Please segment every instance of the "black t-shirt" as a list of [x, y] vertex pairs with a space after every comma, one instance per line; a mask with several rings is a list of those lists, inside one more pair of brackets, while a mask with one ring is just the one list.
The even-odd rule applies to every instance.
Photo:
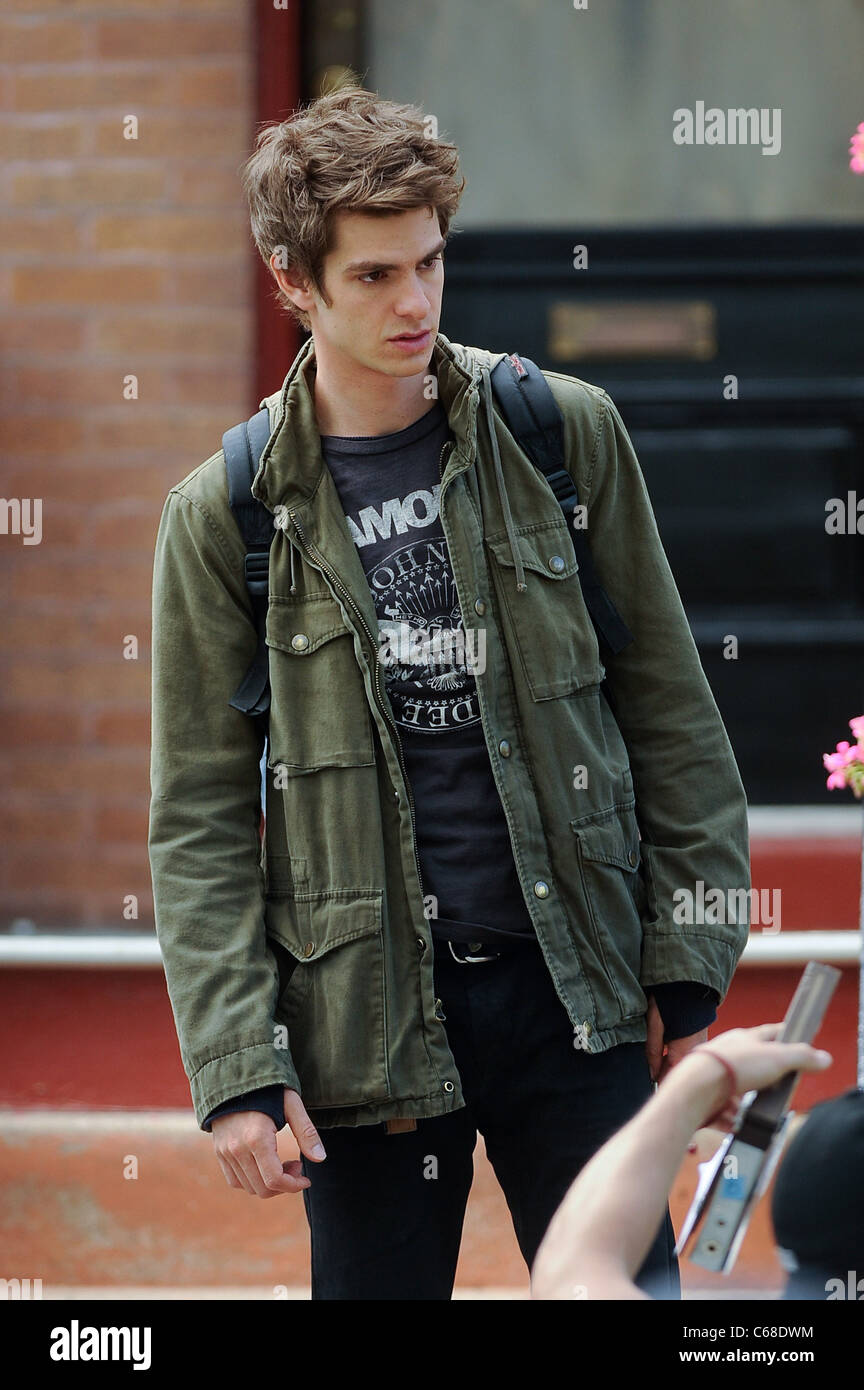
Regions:
[[482, 662], [484, 650], [464, 628], [439, 509], [441, 453], [451, 435], [445, 411], [437, 401], [420, 419], [401, 431], [373, 437], [321, 436], [321, 446], [369, 584], [378, 617], [385, 688], [396, 721], [414, 801], [418, 848], [424, 892], [438, 899], [430, 921], [434, 937], [501, 942], [503, 933], [533, 938], [534, 930], [517, 877], [507, 825], [484, 738], [472, 661]]

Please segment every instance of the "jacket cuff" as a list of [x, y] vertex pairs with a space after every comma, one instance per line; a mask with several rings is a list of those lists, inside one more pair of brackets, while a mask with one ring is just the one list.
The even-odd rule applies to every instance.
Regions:
[[218, 1106], [254, 1091], [277, 1085], [293, 1089], [301, 1093], [301, 1086], [288, 1049], [275, 1047], [270, 1041], [241, 1045], [209, 1059], [194, 1067], [189, 1060], [184, 1058], [197, 1120], [202, 1130], [205, 1121]]
[[201, 1128], [210, 1133], [213, 1119], [226, 1114], [250, 1111], [258, 1111], [270, 1116], [279, 1131], [285, 1126], [284, 1109], [284, 1087], [280, 1084], [273, 1084], [246, 1092], [231, 1100], [223, 1102], [210, 1112], [201, 1124]]
[[688, 1037], [708, 1027], [717, 1017], [718, 994], [715, 990], [698, 982], [688, 981], [657, 984], [646, 987], [646, 992], [653, 994], [664, 1025], [664, 1041], [668, 1042], [683, 1037]]

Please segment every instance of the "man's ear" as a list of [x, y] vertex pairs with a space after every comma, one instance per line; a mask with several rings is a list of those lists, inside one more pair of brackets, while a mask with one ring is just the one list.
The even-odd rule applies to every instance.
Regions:
[[278, 249], [271, 255], [269, 263], [272, 273], [280, 288], [299, 309], [307, 312], [315, 302], [315, 297], [307, 281], [294, 265], [285, 265], [283, 253]]

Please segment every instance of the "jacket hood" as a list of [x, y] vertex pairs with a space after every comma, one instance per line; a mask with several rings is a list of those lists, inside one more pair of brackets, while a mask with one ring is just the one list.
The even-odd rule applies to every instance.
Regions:
[[[270, 410], [271, 435], [263, 452], [252, 487], [252, 493], [272, 511], [309, 501], [317, 489], [326, 466], [320, 448], [320, 434], [314, 408], [313, 380], [316, 367], [314, 340], [310, 337], [299, 351], [279, 391], [260, 400], [259, 406]], [[473, 466], [478, 447], [478, 414], [482, 417], [491, 450], [497, 490], [503, 513], [516, 574], [517, 593], [526, 590], [525, 574], [516, 536], [499, 450], [493, 392], [490, 377], [491, 370], [509, 354], [454, 343], [438, 332], [429, 363], [437, 378], [439, 396], [458, 446]]]

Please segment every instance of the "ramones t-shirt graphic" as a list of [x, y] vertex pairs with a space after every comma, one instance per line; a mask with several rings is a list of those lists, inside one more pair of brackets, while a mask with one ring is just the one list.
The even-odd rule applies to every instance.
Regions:
[[430, 920], [435, 937], [465, 934], [447, 930], [449, 924], [470, 924], [473, 940], [493, 940], [497, 934], [534, 934], [515, 869], [508, 828], [492, 771], [481, 722], [474, 669], [484, 670], [484, 636], [464, 629], [439, 508], [441, 452], [451, 435], [445, 411], [437, 401], [421, 418], [403, 430], [380, 436], [321, 436], [322, 449], [369, 584], [377, 615], [385, 686], [403, 747], [415, 805], [418, 846], [424, 891], [437, 900], [437, 915]]

